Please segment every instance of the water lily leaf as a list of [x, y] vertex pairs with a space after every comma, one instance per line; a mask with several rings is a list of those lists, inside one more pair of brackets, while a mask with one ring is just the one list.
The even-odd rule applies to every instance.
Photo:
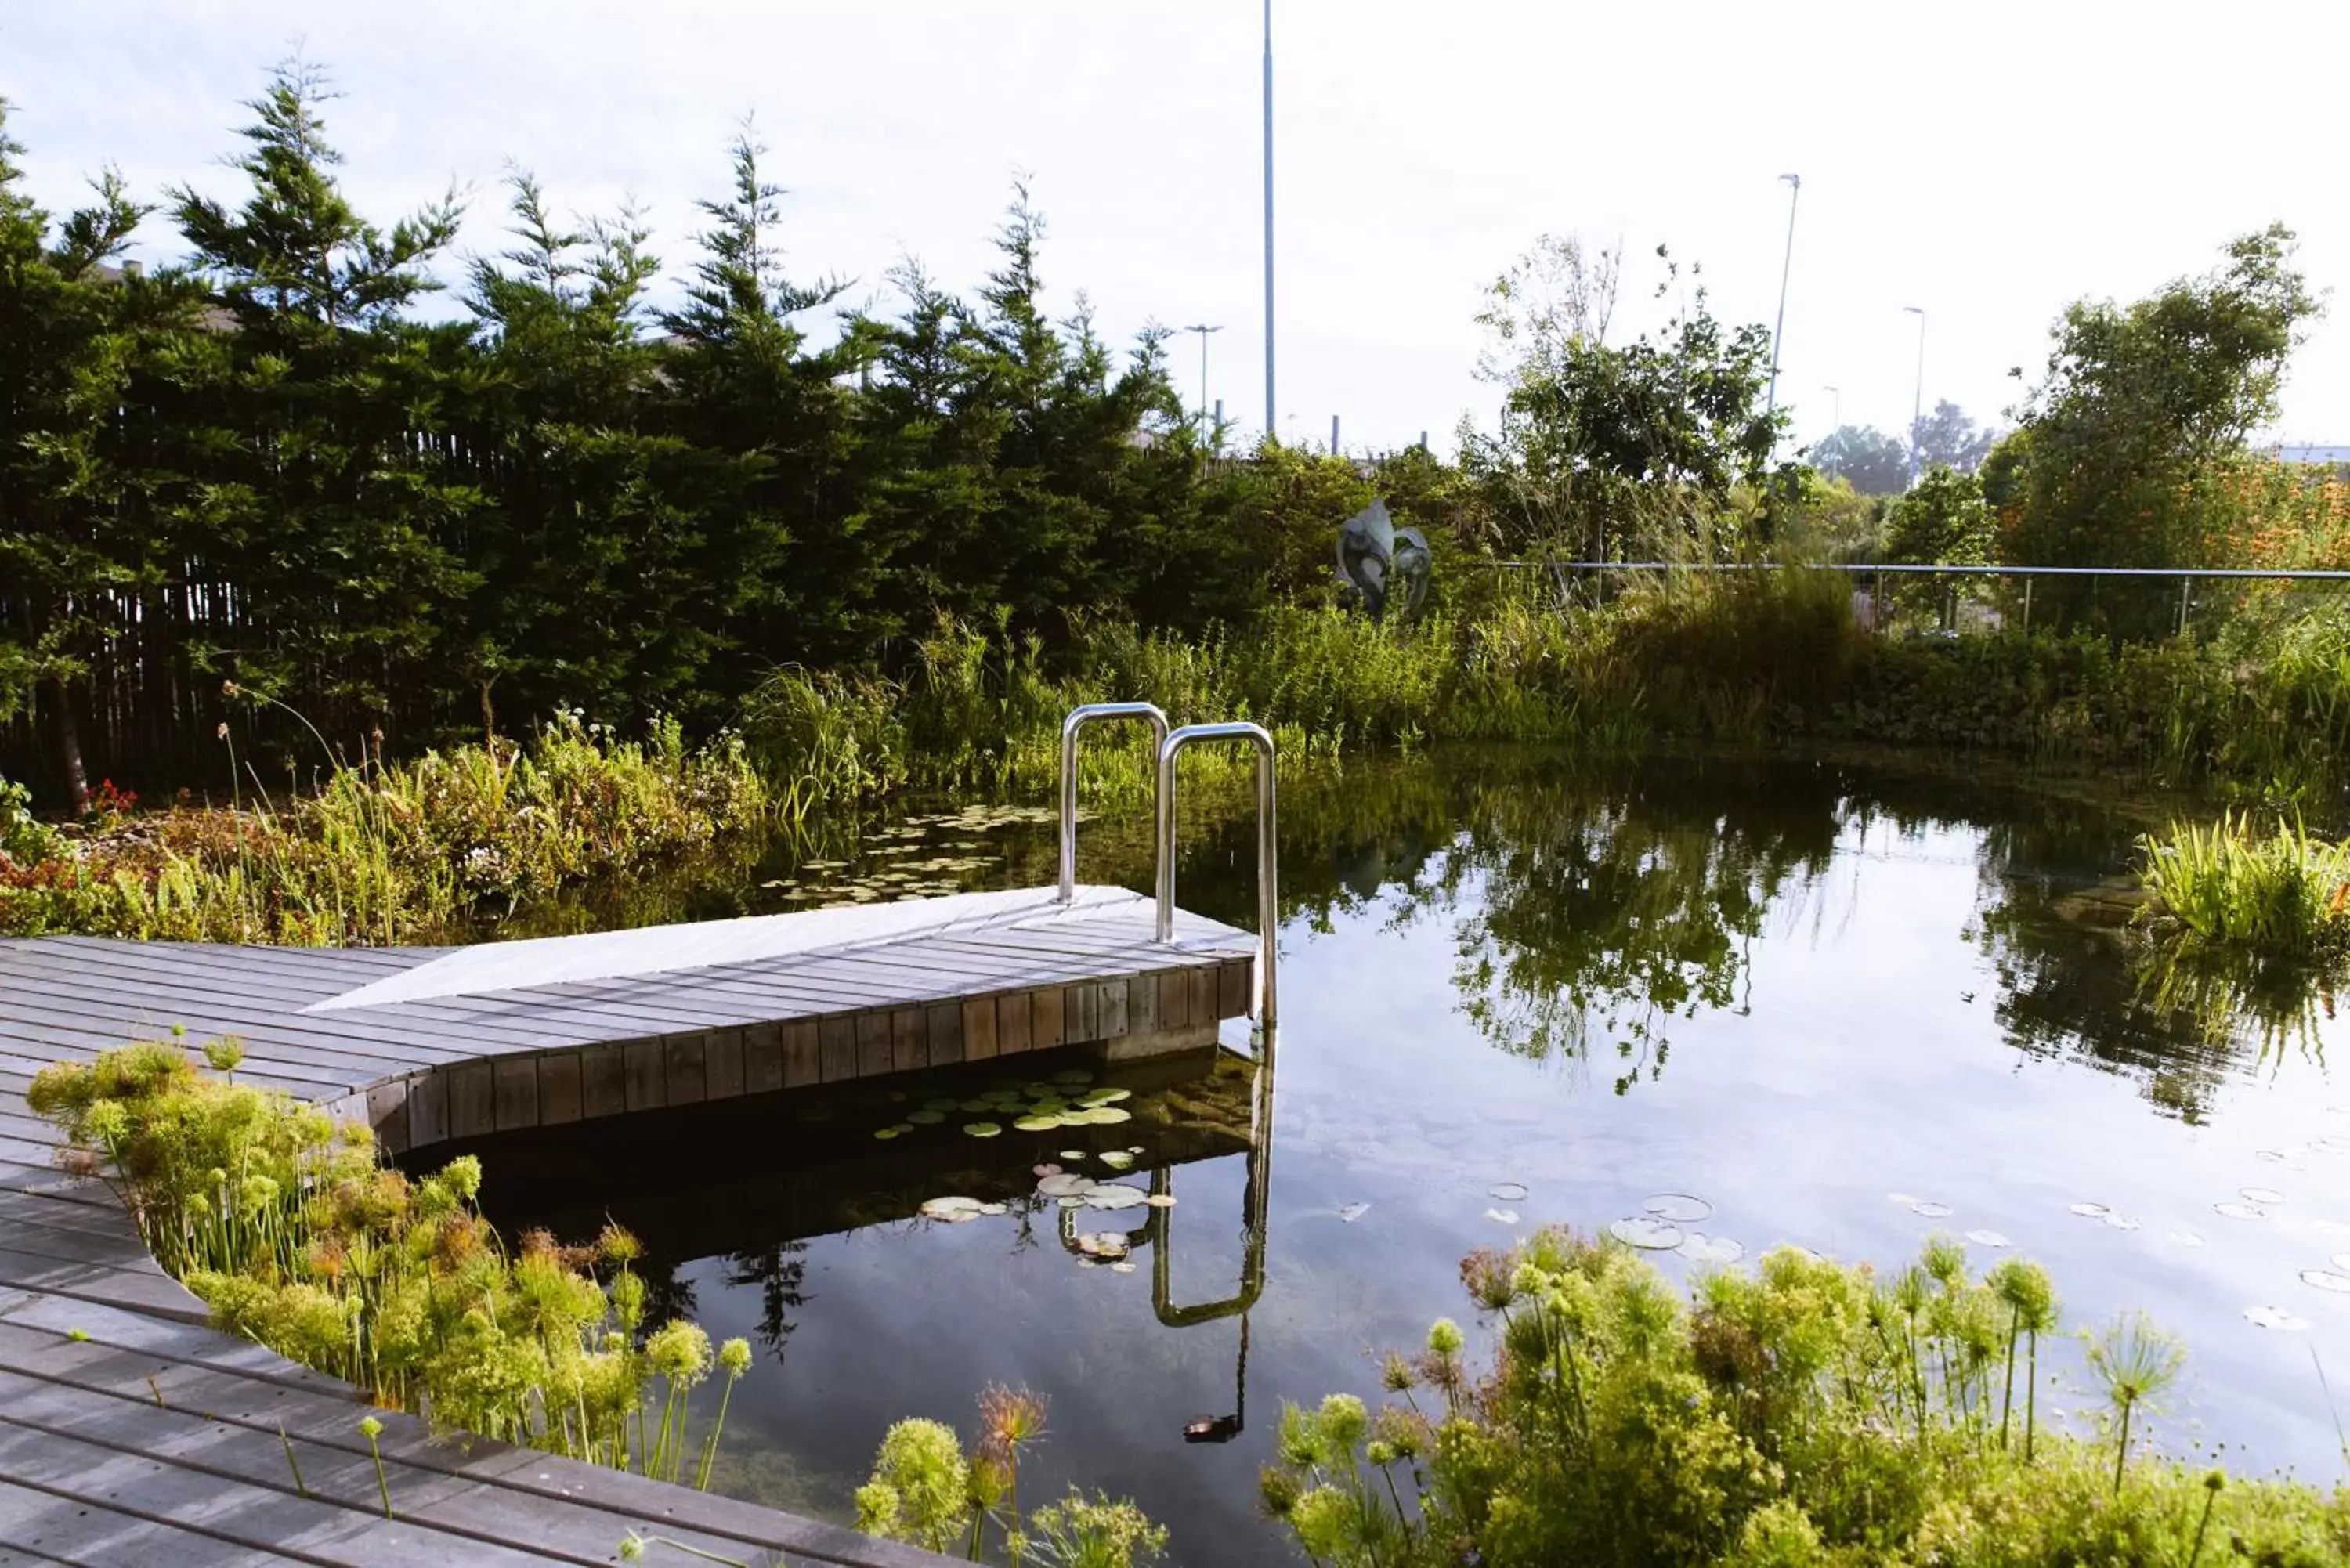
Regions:
[[2126, 1231], [2133, 1231], [2140, 1229], [2140, 1222], [2117, 1211], [2111, 1211], [2105, 1217], [2104, 1223], [2111, 1228]]
[[1089, 1179], [1077, 1173], [1055, 1173], [1045, 1176], [1038, 1183], [1036, 1189], [1040, 1195], [1055, 1198], [1083, 1194], [1090, 1190], [1096, 1184]]
[[1524, 1185], [1514, 1182], [1498, 1182], [1488, 1188], [1489, 1196], [1505, 1201], [1513, 1202], [1522, 1200], [1528, 1197], [1529, 1189]]
[[1104, 1086], [1088, 1089], [1076, 1097], [1080, 1103], [1089, 1107], [1096, 1107], [1131, 1098], [1132, 1091], [1127, 1088]]
[[905, 1119], [908, 1124], [928, 1126], [941, 1123], [944, 1120], [943, 1113], [933, 1109], [922, 1108], [906, 1113]]
[[1137, 1272], [1138, 1265], [1130, 1261], [1120, 1261], [1108, 1265], [1111, 1271], [1115, 1272], [1130, 1274]]
[[1372, 1206], [1367, 1202], [1357, 1201], [1344, 1205], [1337, 1210], [1337, 1216], [1345, 1222], [1351, 1223], [1359, 1219]]
[[983, 1206], [979, 1199], [962, 1196], [946, 1196], [928, 1199], [920, 1206], [920, 1212], [928, 1218], [950, 1223], [960, 1223], [974, 1218], [983, 1211]]
[[2274, 1306], [2256, 1306], [2245, 1309], [2243, 1316], [2256, 1326], [2281, 1332], [2306, 1332], [2311, 1326], [2309, 1320], [2285, 1309]]
[[1177, 1205], [1177, 1199], [1172, 1193], [1152, 1193], [1145, 1199], [1145, 1203], [1149, 1206], [1160, 1209], [1171, 1208]]
[[2008, 1237], [1995, 1230], [1977, 1229], [1965, 1231], [1964, 1239], [1978, 1245], [1996, 1249], [2006, 1248], [2012, 1244]]
[[1101, 1183], [1093, 1185], [1084, 1195], [1084, 1200], [1090, 1207], [1105, 1210], [1118, 1210], [1140, 1205], [1146, 1201], [1148, 1195], [1144, 1189], [1122, 1183]]
[[2084, 1201], [2069, 1205], [2070, 1212], [2080, 1217], [2102, 1220], [2112, 1211], [2106, 1206], [2100, 1203]]
[[1016, 1129], [1031, 1133], [1051, 1130], [1062, 1125], [1061, 1117], [1050, 1115], [1030, 1115], [1018, 1117], [1013, 1124]]
[[1077, 1149], [1063, 1149], [1058, 1152], [1058, 1158], [1063, 1160], [1079, 1162], [1088, 1158], [1087, 1151]]
[[2266, 1217], [2266, 1210], [2248, 1203], [2230, 1201], [2213, 1204], [2214, 1211], [2227, 1218], [2244, 1220], [2261, 1220]]
[[1955, 1212], [1952, 1207], [1946, 1203], [1931, 1200], [1922, 1200], [1910, 1205], [1911, 1211], [1922, 1217], [1934, 1219], [1948, 1218]]
[[1131, 1120], [1131, 1113], [1122, 1108], [1115, 1106], [1105, 1106], [1076, 1114], [1083, 1116], [1086, 1122], [1091, 1125], [1115, 1125]]
[[1698, 1222], [1711, 1217], [1715, 1207], [1708, 1200], [1691, 1194], [1669, 1192], [1651, 1196], [1642, 1204], [1642, 1213], [1656, 1219], [1683, 1225]]
[[979, 1112], [993, 1109], [993, 1102], [985, 1098], [975, 1097], [958, 1102], [958, 1108], [965, 1112]]
[[1514, 1226], [1520, 1222], [1520, 1217], [1516, 1210], [1510, 1209], [1501, 1209], [1490, 1207], [1484, 1212], [1484, 1219], [1507, 1226]]
[[977, 1121], [964, 1124], [962, 1130], [970, 1137], [983, 1138], [997, 1137], [1003, 1129], [999, 1124], [990, 1121]]
[[1652, 1214], [1621, 1219], [1611, 1223], [1608, 1228], [1609, 1235], [1627, 1245], [1646, 1250], [1669, 1250], [1679, 1246], [1685, 1236], [1679, 1226]]
[[1136, 1155], [1121, 1150], [1113, 1150], [1103, 1153], [1099, 1158], [1100, 1163], [1110, 1169], [1120, 1171], [1129, 1168], [1135, 1162]]
[[990, 1201], [981, 1205], [979, 1212], [991, 1217], [1005, 1215], [1008, 1211], [1008, 1205], [1000, 1201]]
[[1032, 1168], [1032, 1174], [1041, 1178], [1061, 1174], [1063, 1168], [1056, 1164], [1049, 1163], [1040, 1163]]
[[2334, 1293], [2350, 1293], [2350, 1274], [2318, 1269], [2308, 1269], [2300, 1272], [2299, 1278], [2304, 1282], [2315, 1288]]
[[893, 1139], [912, 1129], [907, 1124], [899, 1124], [876, 1129], [872, 1135], [874, 1138], [880, 1140]]
[[1725, 1237], [1711, 1238], [1700, 1232], [1690, 1232], [1677, 1250], [1693, 1262], [1707, 1265], [1724, 1265], [1734, 1263], [1743, 1257], [1746, 1250], [1742, 1242]]
[[1085, 1198], [1079, 1195], [1063, 1196], [1055, 1200], [1058, 1208], [1065, 1210], [1081, 1208], [1085, 1206]]

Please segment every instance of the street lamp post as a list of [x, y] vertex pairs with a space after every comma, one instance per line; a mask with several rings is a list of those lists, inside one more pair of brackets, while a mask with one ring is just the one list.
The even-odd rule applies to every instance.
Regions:
[[1918, 317], [1918, 338], [1915, 389], [1913, 393], [1913, 417], [1910, 433], [1909, 484], [1913, 488], [1919, 476], [1919, 426], [1922, 415], [1922, 374], [1926, 328], [1926, 312], [1923, 306], [1906, 306], [1904, 311]]
[[1265, 428], [1269, 438], [1276, 431], [1274, 366], [1274, 316], [1273, 88], [1272, 0], [1264, 0], [1263, 75], [1265, 389]]
[[1801, 177], [1795, 173], [1786, 173], [1778, 178], [1791, 186], [1789, 222], [1783, 268], [1782, 288], [1773, 336], [1771, 377], [1765, 413], [1775, 411], [1775, 388], [1780, 368], [1784, 311], [1792, 264], [1792, 249]]
[[1203, 425], [1203, 438], [1212, 438], [1214, 427], [1208, 423], [1208, 336], [1223, 328], [1221, 325], [1192, 324], [1180, 329], [1199, 335], [1201, 349], [1201, 416]]

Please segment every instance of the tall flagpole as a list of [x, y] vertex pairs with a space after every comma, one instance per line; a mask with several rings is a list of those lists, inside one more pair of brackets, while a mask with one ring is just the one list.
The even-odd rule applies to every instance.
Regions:
[[1265, 430], [1269, 439], [1277, 433], [1274, 366], [1274, 165], [1273, 161], [1273, 59], [1270, 0], [1263, 0], [1263, 134], [1265, 392]]

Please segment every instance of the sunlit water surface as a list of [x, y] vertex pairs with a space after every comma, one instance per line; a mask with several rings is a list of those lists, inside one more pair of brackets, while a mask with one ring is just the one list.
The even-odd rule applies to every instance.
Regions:
[[[2350, 1397], [2350, 1297], [2322, 1287], [2350, 1270], [2350, 1095], [2328, 1002], [2266, 1021], [2156, 997], [2134, 954], [2124, 868], [2156, 809], [1884, 766], [1660, 763], [1627, 776], [1581, 778], [1527, 759], [1454, 758], [1370, 768], [1292, 789], [1283, 809], [1282, 999], [1259, 1276], [1251, 1274], [1248, 1037], [1229, 1025], [1226, 1061], [1098, 1079], [1135, 1086], [1130, 1124], [972, 1140], [962, 1108], [889, 1141], [871, 1135], [920, 1106], [1070, 1067], [1070, 1058], [888, 1085], [907, 1098], [779, 1099], [499, 1153], [488, 1198], [502, 1222], [578, 1228], [608, 1211], [638, 1227], [669, 1277], [669, 1301], [763, 1351], [733, 1402], [719, 1489], [840, 1519], [889, 1422], [923, 1413], [971, 1430], [974, 1395], [993, 1381], [1048, 1394], [1051, 1435], [1022, 1482], [1032, 1500], [1072, 1481], [1139, 1499], [1191, 1565], [1292, 1560], [1254, 1506], [1280, 1405], [1347, 1389], [1376, 1399], [1379, 1353], [1416, 1345], [1435, 1315], [1473, 1316], [1455, 1278], [1460, 1258], [1552, 1222], [1596, 1231], [1672, 1192], [1711, 1205], [1692, 1249], [1798, 1243], [1840, 1259], [1898, 1265], [1933, 1231], [1966, 1234], [1978, 1268], [2013, 1248], [2053, 1269], [2071, 1326], [2144, 1307], [2189, 1341], [2191, 1372], [2162, 1434], [2176, 1451], [2226, 1442], [2231, 1464], [2333, 1479], [2344, 1464], [2317, 1366]], [[772, 860], [736, 890], [684, 906], [709, 914], [1050, 879], [1051, 829], [1029, 813], [876, 824], [808, 868]], [[1181, 872], [1185, 905], [1243, 924], [1253, 906], [1247, 820], [1219, 811], [1191, 828]], [[1180, 1201], [1107, 1213], [1018, 1199], [1075, 1139], [1100, 1178], [1099, 1152], [1142, 1148], [1128, 1180]], [[1087, 878], [1149, 886], [1140, 824], [1113, 817], [1085, 834]], [[913, 1212], [926, 1196], [1010, 1200], [1006, 1212], [948, 1226]], [[1130, 1271], [1081, 1255], [1064, 1236], [1131, 1231]], [[2085, 1405], [2073, 1355], [2043, 1408]], [[1675, 1277], [1700, 1266], [1679, 1251], [1648, 1254]], [[1186, 1441], [1202, 1419], [1227, 1441]]]

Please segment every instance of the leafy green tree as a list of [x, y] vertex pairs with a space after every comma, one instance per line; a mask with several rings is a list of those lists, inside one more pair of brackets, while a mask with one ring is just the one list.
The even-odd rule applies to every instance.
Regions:
[[1883, 559], [1903, 564], [1981, 566], [1991, 564], [1996, 544], [1995, 520], [1975, 476], [1941, 464], [1929, 469], [1915, 486], [1893, 504], [1887, 520]]
[[2175, 281], [2152, 296], [2126, 306], [2083, 300], [2069, 307], [2056, 325], [2046, 375], [2027, 403], [2019, 436], [1995, 478], [1997, 493], [2012, 496], [2016, 515], [2007, 537], [2011, 558], [2023, 564], [2141, 566], [2199, 565], [2214, 495], [2251, 432], [2272, 420], [2288, 358], [2320, 306], [2293, 262], [2294, 236], [2280, 224], [2230, 244], [2222, 265], [2210, 274]]
[[149, 209], [133, 202], [112, 170], [94, 182], [94, 203], [69, 215], [52, 237], [49, 217], [21, 191], [20, 146], [6, 136], [6, 103], [0, 100], [0, 718], [27, 710], [45, 692], [58, 772], [78, 810], [90, 796], [80, 722], [88, 677], [110, 644], [145, 623], [130, 607], [165, 584], [172, 552], [157, 531], [143, 470], [132, 455], [150, 433], [129, 389], [153, 342], [188, 315], [190, 293], [180, 282], [110, 266]]
[[1863, 495], [1894, 495], [1907, 487], [1910, 452], [1899, 438], [1870, 427], [1844, 425], [1808, 449], [1805, 455], [1821, 472], [1844, 480]]
[[[1738, 545], [1725, 512], [1737, 486], [1765, 488], [1778, 476], [1771, 461], [1789, 418], [1765, 406], [1771, 362], [1769, 331], [1760, 324], [1729, 327], [1713, 316], [1701, 286], [1659, 330], [1617, 348], [1586, 334], [1537, 337], [1524, 346], [1508, 372], [1499, 430], [1491, 435], [1470, 431], [1464, 459], [1487, 484], [1497, 512], [1511, 518], [1504, 535], [1511, 548], [1567, 550], [1602, 560], [1642, 549], [1714, 552]], [[1676, 288], [1679, 275], [1670, 259], [1660, 296]]]
[[361, 216], [340, 191], [320, 109], [331, 97], [321, 70], [297, 59], [276, 67], [243, 135], [249, 150], [235, 164], [250, 189], [236, 207], [182, 187], [172, 194], [196, 273], [213, 288], [224, 314], [217, 329], [188, 348], [178, 462], [203, 472], [185, 506], [184, 527], [209, 571], [235, 587], [235, 618], [201, 628], [200, 663], [265, 690], [283, 688], [327, 706], [319, 720], [358, 727], [418, 714], [417, 697], [430, 691], [448, 607], [465, 598], [475, 578], [452, 542], [483, 497], [457, 448], [477, 381], [467, 326], [416, 324], [401, 312], [438, 286], [426, 266], [453, 238], [461, 213], [453, 194], [384, 229]]
[[1998, 437], [1996, 431], [1977, 427], [1959, 406], [1944, 399], [1938, 401], [1931, 414], [1921, 416], [1913, 422], [1912, 436], [1920, 472], [1940, 465], [1963, 475], [1978, 471]]

